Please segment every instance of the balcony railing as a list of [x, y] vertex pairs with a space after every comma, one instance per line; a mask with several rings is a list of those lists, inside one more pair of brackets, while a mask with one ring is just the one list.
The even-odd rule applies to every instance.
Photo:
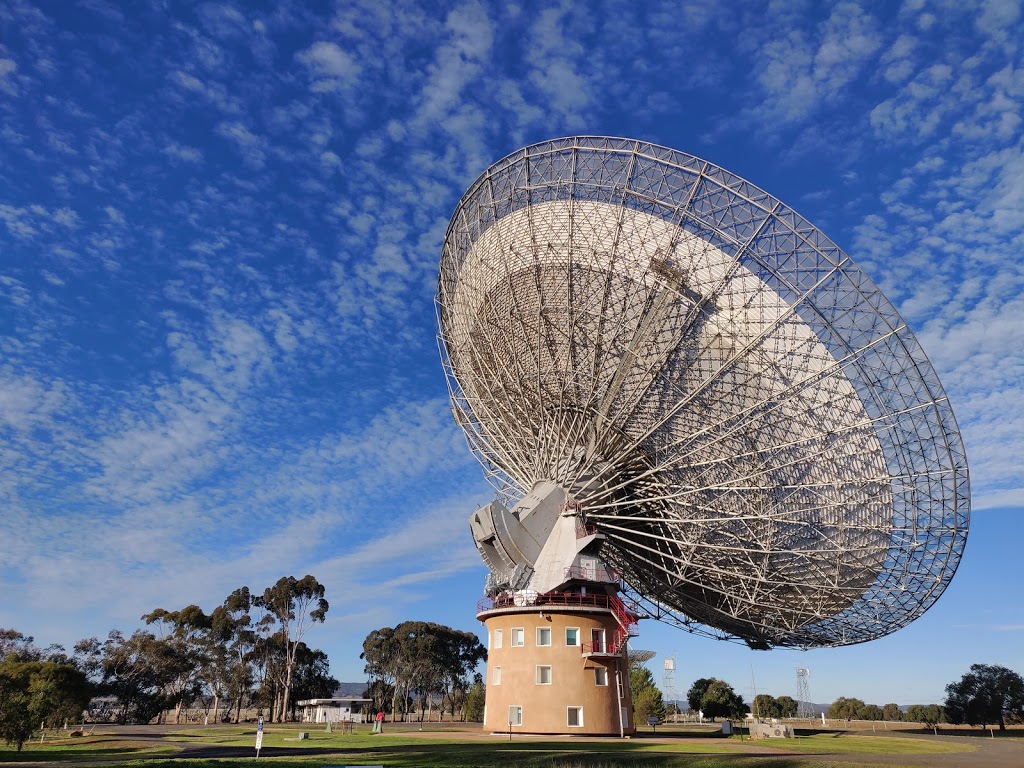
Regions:
[[557, 607], [561, 606], [570, 607], [594, 607], [613, 610], [613, 601], [622, 602], [617, 598], [601, 593], [591, 594], [584, 594], [572, 592], [556, 592], [540, 593], [529, 591], [524, 591], [513, 593], [504, 593], [492, 598], [484, 598], [477, 603], [477, 613], [498, 609], [518, 607], [545, 606]]

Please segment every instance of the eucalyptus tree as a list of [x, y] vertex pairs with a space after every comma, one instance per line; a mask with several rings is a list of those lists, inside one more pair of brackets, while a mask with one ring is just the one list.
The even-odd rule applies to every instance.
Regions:
[[745, 717], [748, 708], [741, 698], [728, 683], [713, 678], [705, 690], [701, 700], [701, 707], [705, 716], [713, 720], [718, 717], [739, 719]]
[[80, 641], [75, 646], [77, 663], [95, 684], [99, 693], [114, 696], [117, 702], [114, 717], [118, 723], [148, 722], [163, 711], [167, 704], [164, 694], [169, 676], [174, 674], [162, 662], [161, 643], [153, 633], [139, 629], [127, 638], [118, 630], [112, 630], [105, 641], [101, 642], [95, 637]]
[[831, 719], [839, 719], [850, 720], [857, 719], [860, 712], [866, 707], [865, 702], [857, 698], [838, 697], [830, 706], [827, 712], [827, 717]]
[[474, 675], [472, 684], [469, 687], [464, 698], [462, 710], [462, 719], [474, 722], [479, 722], [483, 721], [484, 709], [486, 703], [485, 686], [481, 675], [478, 673]]
[[254, 603], [263, 608], [276, 621], [284, 655], [282, 690], [277, 705], [279, 719], [283, 720], [288, 712], [294, 670], [298, 645], [312, 624], [324, 621], [330, 605], [324, 597], [326, 589], [310, 574], [300, 579], [291, 576], [283, 577], [272, 587], [266, 588], [261, 596], [255, 598]]
[[1007, 718], [1018, 719], [1024, 717], [1024, 679], [1018, 673], [999, 665], [973, 664], [968, 672], [960, 680], [947, 685], [944, 710], [947, 721], [955, 724], [964, 723], [983, 726], [998, 723], [1000, 731], [1005, 731]]
[[175, 723], [180, 723], [182, 710], [192, 704], [199, 696], [204, 685], [210, 685], [209, 676], [216, 673], [209, 663], [211, 649], [209, 641], [210, 619], [199, 606], [193, 604], [179, 610], [171, 611], [159, 608], [141, 617], [149, 626], [155, 625], [159, 630], [158, 641], [153, 648], [157, 661], [162, 668], [165, 681], [165, 706], [174, 706]]
[[692, 712], [696, 712], [702, 709], [702, 702], [704, 694], [709, 686], [716, 681], [716, 678], [700, 678], [693, 683], [688, 691], [687, 696], [689, 707]]
[[777, 697], [776, 701], [780, 710], [780, 717], [787, 718], [797, 717], [798, 709], [798, 704], [796, 700], [787, 695]]
[[35, 646], [32, 638], [14, 630], [0, 629], [0, 738], [20, 751], [37, 726], [79, 720], [93, 693], [93, 688], [86, 676], [63, 651], [59, 646], [52, 646], [44, 651]]
[[215, 675], [210, 676], [217, 681], [218, 691], [224, 689], [234, 711], [234, 722], [239, 722], [242, 708], [250, 695], [254, 683], [253, 667], [257, 636], [252, 616], [253, 598], [248, 588], [244, 586], [233, 591], [220, 606], [216, 607], [210, 614], [211, 656], [215, 665]]
[[712, 720], [721, 717], [741, 718], [745, 716], [747, 708], [741, 697], [733, 689], [729, 684], [716, 678], [700, 678], [693, 683], [687, 694], [688, 701], [691, 711], [701, 710], [704, 716]]
[[304, 699], [329, 698], [333, 696], [339, 685], [339, 681], [330, 674], [330, 666], [327, 654], [319, 649], [311, 649], [304, 643], [298, 643], [295, 668], [293, 672], [291, 710], [288, 714], [294, 719], [297, 712], [297, 701]]
[[868, 721], [880, 721], [885, 719], [883, 709], [877, 705], [873, 704], [866, 704], [857, 711], [857, 719]]
[[382, 710], [386, 708], [394, 715], [395, 705], [399, 694], [398, 685], [401, 659], [398, 644], [394, 637], [397, 629], [390, 627], [384, 627], [369, 632], [363, 642], [360, 657], [365, 663], [364, 670], [369, 680], [369, 689], [374, 699], [374, 705]]
[[646, 667], [640, 664], [630, 664], [630, 685], [635, 718], [639, 722], [645, 722], [651, 717], [662, 719], [666, 713], [662, 694], [656, 683], [652, 672]]
[[486, 650], [475, 634], [428, 622], [406, 621], [393, 628], [386, 627], [370, 632], [365, 639], [361, 656], [366, 662], [366, 672], [371, 681], [370, 690], [380, 697], [385, 691], [390, 692], [392, 718], [399, 712], [399, 701], [402, 713], [408, 713], [408, 704], [411, 697], [418, 699], [421, 719], [427, 707], [432, 707], [433, 695], [439, 695], [448, 702], [453, 718], [459, 700], [469, 686], [469, 677], [486, 655]]
[[935, 704], [927, 705], [913, 705], [909, 706], [904, 717], [906, 722], [918, 722], [923, 724], [928, 727], [933, 727], [942, 722], [947, 722], [943, 708]]
[[755, 717], [768, 718], [778, 718], [782, 717], [782, 707], [778, 699], [768, 694], [759, 694], [754, 697], [752, 704], [753, 713]]
[[883, 708], [883, 719], [887, 721], [896, 722], [903, 720], [903, 712], [897, 704], [893, 703], [887, 703]]

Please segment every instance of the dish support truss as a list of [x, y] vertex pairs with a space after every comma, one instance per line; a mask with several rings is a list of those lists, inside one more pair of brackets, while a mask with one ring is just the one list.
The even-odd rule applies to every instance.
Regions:
[[772, 196], [722, 169], [685, 153], [629, 139], [575, 136], [526, 147], [493, 165], [467, 191], [452, 217], [443, 248], [437, 297], [440, 344], [455, 416], [502, 503], [511, 508], [538, 482], [555, 480], [607, 539], [602, 555], [624, 574], [628, 595], [650, 614], [687, 629], [764, 648], [834, 646], [868, 641], [903, 627], [930, 607], [949, 583], [963, 554], [969, 523], [969, 477], [964, 447], [950, 405], [932, 366], [897, 311], [845, 253], [801, 217]]

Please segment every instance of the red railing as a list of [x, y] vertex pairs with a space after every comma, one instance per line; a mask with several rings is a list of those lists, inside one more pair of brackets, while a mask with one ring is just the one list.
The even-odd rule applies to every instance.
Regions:
[[598, 528], [596, 524], [584, 522], [581, 517], [577, 517], [575, 523], [576, 538], [579, 539], [585, 538], [589, 536], [598, 534]]
[[618, 596], [609, 595], [609, 607], [616, 618], [618, 625], [609, 642], [599, 640], [595, 642], [583, 643], [581, 649], [582, 653], [592, 653], [612, 655], [618, 655], [629, 638], [636, 635], [637, 617], [629, 610]]
[[616, 600], [621, 603], [617, 598], [603, 593], [587, 594], [571, 592], [555, 592], [541, 593], [525, 591], [514, 593], [504, 593], [492, 598], [484, 598], [477, 602], [477, 613], [502, 608], [540, 606], [592, 607], [603, 608], [614, 611], [611, 600]]

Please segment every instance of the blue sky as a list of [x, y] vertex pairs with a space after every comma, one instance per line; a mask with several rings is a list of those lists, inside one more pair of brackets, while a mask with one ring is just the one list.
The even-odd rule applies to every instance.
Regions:
[[263, 588], [282, 575], [312, 573], [327, 585], [331, 613], [308, 639], [328, 652], [336, 677], [361, 680], [360, 645], [368, 630], [418, 618], [471, 629], [485, 573], [470, 538], [466, 517], [492, 495], [449, 414], [435, 339], [433, 297], [441, 240], [459, 196], [490, 163], [528, 143], [578, 132], [642, 138], [701, 156], [768, 190], [822, 228], [882, 287], [918, 335], [949, 393], [968, 447], [975, 511], [965, 557], [949, 590], [926, 616], [889, 638], [846, 649], [763, 653], [644, 622], [636, 645], [665, 656], [676, 654], [676, 687], [714, 674], [740, 690], [795, 695], [795, 666], [809, 666], [814, 701], [853, 695], [877, 704], [932, 702], [974, 662], [1000, 663], [1024, 673], [1024, 613], [1018, 549], [1024, 532], [1024, 124], [1024, 15], [1019, 2], [850, 2], [522, 3], [130, 3], [6, 0], [0, 7], [0, 622], [50, 644], [137, 627], [141, 613], [195, 602], [210, 610], [236, 587]]

